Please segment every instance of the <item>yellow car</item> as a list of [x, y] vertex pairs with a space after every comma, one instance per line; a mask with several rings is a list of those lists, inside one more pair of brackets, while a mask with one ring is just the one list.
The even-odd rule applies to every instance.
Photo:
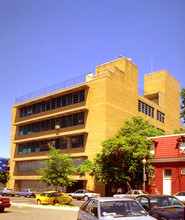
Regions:
[[56, 193], [55, 191], [47, 191], [45, 192], [44, 192], [36, 194], [36, 196], [35, 200], [38, 205], [41, 204], [53, 204], [57, 203], [62, 204], [71, 204], [69, 203], [73, 202], [73, 198], [64, 194], [65, 193], [57, 192], [57, 201], [55, 201], [55, 197]]

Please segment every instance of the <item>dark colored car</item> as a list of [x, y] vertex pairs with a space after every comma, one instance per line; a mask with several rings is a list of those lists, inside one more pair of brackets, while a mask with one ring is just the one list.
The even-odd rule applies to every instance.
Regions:
[[0, 198], [0, 212], [3, 212], [5, 208], [9, 208], [11, 206], [10, 201], [10, 199], [6, 197], [7, 198], [1, 197]]
[[166, 220], [164, 219], [176, 219], [183, 220], [184, 218], [184, 211], [185, 207], [175, 196], [161, 195], [141, 195], [136, 198], [136, 199], [150, 215], [154, 217], [154, 218]]

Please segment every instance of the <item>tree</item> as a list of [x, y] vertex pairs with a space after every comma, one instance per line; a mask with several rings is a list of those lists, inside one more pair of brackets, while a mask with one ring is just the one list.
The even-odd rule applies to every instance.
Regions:
[[6, 184], [10, 178], [9, 174], [6, 172], [0, 171], [0, 183], [2, 183], [3, 185], [7, 185]]
[[116, 184], [126, 184], [128, 183], [132, 186], [140, 185], [143, 181], [143, 165], [140, 161], [144, 158], [147, 159], [146, 170], [149, 172], [154, 171], [154, 167], [150, 165], [148, 159], [152, 158], [150, 151], [150, 147], [152, 143], [152, 140], [146, 138], [154, 136], [161, 135], [164, 133], [159, 130], [154, 128], [150, 123], [139, 116], [132, 117], [132, 121], [126, 120], [124, 124], [118, 132], [116, 136], [111, 138], [107, 140], [102, 143], [102, 152], [98, 153], [94, 161], [94, 164], [92, 174], [97, 178], [100, 183], [105, 184], [109, 183]]
[[180, 115], [183, 120], [184, 124], [185, 122], [185, 88], [182, 88], [180, 95], [182, 100], [181, 109]]
[[75, 181], [69, 178], [69, 177], [74, 174], [75, 170], [76, 170], [74, 166], [73, 165], [73, 159], [70, 158], [68, 154], [61, 154], [60, 155], [59, 150], [55, 149], [56, 148], [49, 144], [50, 152], [48, 155], [48, 157], [49, 159], [43, 162], [40, 162], [45, 166], [36, 172], [40, 173], [42, 176], [40, 180], [40, 181], [45, 183], [49, 186], [51, 185], [55, 186], [55, 190], [57, 193], [57, 186], [71, 186], [74, 182]]

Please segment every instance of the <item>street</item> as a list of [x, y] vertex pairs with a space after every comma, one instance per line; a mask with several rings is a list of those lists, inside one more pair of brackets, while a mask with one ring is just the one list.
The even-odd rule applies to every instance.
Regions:
[[10, 208], [5, 209], [4, 213], [0, 213], [0, 219], [7, 220], [44, 220], [54, 220], [52, 219], [59, 220], [59, 219], [66, 220], [76, 220], [77, 218], [78, 207], [85, 201], [82, 201], [74, 200], [73, 206], [69, 207], [58, 207], [39, 205], [35, 205], [35, 199], [33, 198], [29, 198], [19, 197], [21, 198], [15, 197], [10, 197], [11, 203], [12, 204]]

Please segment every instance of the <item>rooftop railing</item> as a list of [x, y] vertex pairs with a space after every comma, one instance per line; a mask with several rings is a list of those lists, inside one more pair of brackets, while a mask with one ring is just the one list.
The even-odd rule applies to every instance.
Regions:
[[77, 77], [61, 82], [51, 86], [47, 87], [43, 89], [32, 92], [19, 97], [15, 98], [15, 104], [19, 104], [19, 103], [27, 101], [35, 98], [49, 94], [60, 90], [74, 86], [85, 82], [86, 80], [86, 75], [88, 74], [84, 74]]

